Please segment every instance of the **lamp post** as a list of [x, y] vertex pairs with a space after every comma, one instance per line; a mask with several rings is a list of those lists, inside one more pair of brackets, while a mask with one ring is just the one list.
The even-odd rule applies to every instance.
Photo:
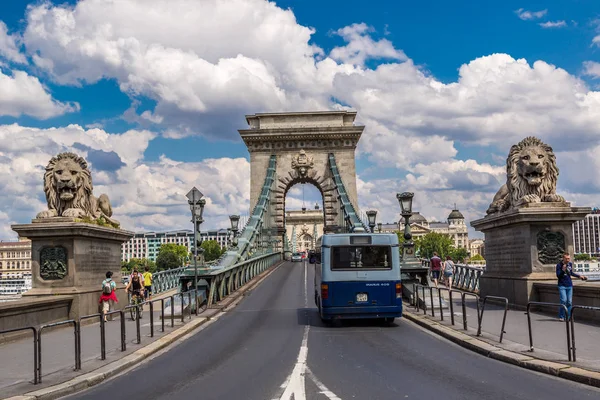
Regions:
[[194, 225], [194, 290], [197, 290], [198, 276], [197, 264], [198, 250], [198, 241], [197, 236], [200, 229], [200, 226], [203, 221], [203, 211], [206, 201], [206, 200], [202, 198], [203, 194], [194, 186], [187, 195], [188, 201], [192, 215], [192, 221]]
[[371, 232], [374, 233], [374, 229], [376, 225], [376, 221], [377, 211], [375, 210], [368, 210], [370, 211], [366, 211], [367, 219], [368, 217], [368, 222]]
[[235, 239], [237, 232], [239, 228], [239, 224], [240, 216], [238, 215], [230, 215], [229, 217], [231, 225], [231, 230], [233, 233]]
[[408, 281], [415, 279], [421, 280], [422, 285], [426, 283], [427, 268], [423, 268], [418, 260], [416, 259], [414, 249], [414, 244], [412, 237], [409, 220], [412, 214], [412, 204], [414, 193], [408, 192], [400, 193], [396, 196], [400, 204], [401, 210], [401, 214], [404, 219], [404, 224], [405, 226], [403, 235], [405, 240], [403, 245], [402, 268], [403, 280], [406, 279]]
[[382, 224], [380, 221], [377, 225], [378, 229], [378, 232], [381, 233], [382, 231]]
[[414, 194], [410, 192], [405, 192], [400, 194], [397, 194], [397, 198], [400, 204], [401, 208], [401, 216], [405, 219], [404, 240], [405, 238], [404, 247], [405, 250], [404, 255], [411, 254], [406, 251], [406, 249], [414, 246], [414, 243], [412, 241], [412, 235], [410, 229], [409, 219], [412, 214], [412, 202]]

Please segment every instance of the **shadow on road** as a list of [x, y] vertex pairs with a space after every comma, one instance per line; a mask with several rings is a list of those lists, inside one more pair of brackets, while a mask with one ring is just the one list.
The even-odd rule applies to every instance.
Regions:
[[328, 322], [323, 322], [320, 318], [317, 307], [313, 308], [297, 308], [297, 321], [298, 325], [308, 325], [312, 327], [330, 328], [334, 329], [356, 327], [377, 327], [390, 328], [397, 327], [399, 322], [398, 318], [391, 324], [383, 322], [381, 320], [372, 318], [356, 319], [339, 319]]

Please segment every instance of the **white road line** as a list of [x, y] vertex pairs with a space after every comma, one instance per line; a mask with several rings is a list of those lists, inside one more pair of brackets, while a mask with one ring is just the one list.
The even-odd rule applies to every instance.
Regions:
[[295, 400], [306, 400], [305, 383], [305, 378], [306, 362], [308, 351], [307, 343], [308, 339], [308, 334], [310, 326], [306, 325], [304, 331], [302, 342], [294, 369], [287, 380], [288, 383], [283, 394], [278, 400], [291, 400], [292, 398]]
[[307, 265], [305, 260], [304, 265], [304, 305], [306, 309], [308, 306], [307, 287]]
[[325, 395], [328, 399], [333, 400], [341, 400], [341, 398], [339, 397], [327, 388], [314, 374], [307, 366], [306, 370], [306, 374], [308, 374], [310, 379], [313, 381], [320, 391], [321, 394]]
[[[302, 400], [306, 400], [305, 378], [307, 373], [310, 374], [311, 379], [316, 385], [322, 394], [331, 400], [342, 400], [332, 392], [319, 380], [310, 371], [307, 366], [308, 344], [308, 336], [310, 327], [307, 323], [304, 328], [304, 332], [302, 341], [296, 363], [292, 372], [281, 386], [284, 391], [281, 397], [272, 400]], [[308, 308], [308, 296], [307, 265], [304, 261], [304, 300], [305, 308]]]

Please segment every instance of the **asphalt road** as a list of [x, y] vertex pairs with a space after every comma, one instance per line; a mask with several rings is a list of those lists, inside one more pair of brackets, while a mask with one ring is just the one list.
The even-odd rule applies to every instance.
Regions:
[[125, 374], [71, 397], [79, 399], [178, 399], [226, 400], [317, 399], [321, 400], [348, 399], [390, 400], [407, 399], [479, 400], [490, 399], [599, 399], [600, 390], [523, 369], [478, 355], [428, 333], [405, 320], [397, 319], [395, 326], [387, 327], [368, 321], [322, 326], [313, 299], [313, 266], [299, 263], [285, 263], [276, 270], [235, 308], [198, 333], [169, 351]]

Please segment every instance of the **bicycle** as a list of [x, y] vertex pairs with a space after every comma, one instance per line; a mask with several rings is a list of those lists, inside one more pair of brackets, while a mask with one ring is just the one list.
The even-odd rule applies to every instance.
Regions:
[[132, 292], [134, 293], [130, 293], [130, 306], [138, 306], [136, 307], [131, 307], [130, 310], [131, 319], [134, 321], [137, 319], [138, 315], [138, 309], [139, 311], [139, 318], [141, 319], [143, 316], [143, 306], [144, 300], [143, 295], [138, 292]]

